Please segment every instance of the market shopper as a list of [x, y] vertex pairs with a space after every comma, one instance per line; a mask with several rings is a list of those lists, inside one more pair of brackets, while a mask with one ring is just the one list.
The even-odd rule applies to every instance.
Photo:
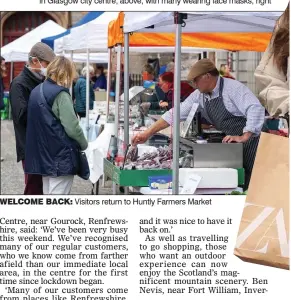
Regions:
[[166, 72], [170, 72], [174, 73], [175, 67], [175, 63], [173, 62], [169, 62], [171, 63], [168, 63], [166, 68]]
[[[168, 110], [172, 108], [173, 107], [174, 97], [174, 74], [171, 72], [167, 72], [163, 74], [162, 74], [159, 79], [159, 86], [164, 93], [165, 94], [165, 98], [159, 102], [159, 106]], [[183, 102], [194, 90], [192, 86], [191, 86], [186, 82], [181, 82], [180, 92], [181, 98], [180, 96], [180, 101]]]
[[[86, 102], [87, 80], [86, 82], [87, 67], [84, 67], [81, 72], [82, 75], [78, 78], [75, 85], [74, 86], [75, 108], [77, 113], [80, 118], [85, 118], [86, 116]], [[91, 83], [89, 83], [89, 109], [92, 110], [94, 105], [95, 96], [93, 88]], [[91, 66], [89, 66], [90, 77], [94, 75], [94, 68]]]
[[44, 194], [69, 194], [73, 183], [74, 175], [78, 173], [79, 151], [87, 148], [88, 144], [75, 114], [73, 105], [69, 90], [75, 75], [75, 67], [72, 61], [60, 55], [52, 61], [48, 67], [47, 71], [48, 75], [44, 83], [37, 86], [31, 93], [28, 106], [27, 133], [27, 139], [25, 151], [26, 158], [25, 171], [28, 174], [36, 174], [42, 177]]
[[104, 71], [104, 67], [102, 66], [97, 66], [96, 71], [96, 81], [95, 81], [93, 89], [96, 90], [101, 90], [99, 89], [106, 90], [107, 90], [107, 80]]
[[255, 78], [257, 86], [259, 90], [259, 98], [267, 110], [271, 117], [285, 116], [289, 118], [289, 41], [289, 3], [283, 15], [279, 19], [274, 30], [269, 46], [263, 56], [259, 65], [255, 71]]
[[[39, 42], [33, 46], [29, 54], [28, 63], [20, 74], [15, 78], [13, 80], [10, 87], [10, 97], [11, 109], [15, 134], [16, 142], [17, 162], [22, 161], [23, 169], [25, 166], [25, 151], [26, 141], [27, 117], [27, 107], [31, 91], [45, 79], [47, 66], [55, 57], [53, 50], [45, 44]], [[34, 173], [25, 175], [25, 187], [24, 194], [29, 195], [43, 195], [42, 177]]]
[[[145, 102], [141, 104], [141, 107], [146, 111], [149, 109], [155, 110], [159, 110], [160, 108], [159, 104], [161, 101], [161, 100], [165, 98], [165, 95], [159, 85], [155, 85], [155, 89], [153, 94], [149, 97], [148, 102]], [[155, 81], [155, 77], [154, 70], [152, 66], [148, 64], [147, 64], [143, 67], [142, 74], [143, 80]]]
[[[6, 68], [5, 64], [5, 60], [4, 57], [1, 56], [1, 63], [0, 68], [1, 66], [0, 73], [0, 110], [1, 110], [5, 109], [4, 96], [4, 80], [3, 78], [7, 76]], [[5, 160], [3, 159], [5, 158], [1, 157], [1, 162]]]
[[[218, 71], [210, 59], [201, 59], [191, 69], [188, 76], [188, 80], [192, 82], [197, 89], [181, 104], [180, 113], [180, 120], [185, 121], [190, 112], [194, 103], [198, 103], [202, 112], [216, 129], [220, 130], [226, 135], [223, 140], [224, 144], [233, 142], [243, 143], [244, 151], [243, 159], [246, 177], [246, 188], [248, 187], [261, 131], [264, 123], [265, 113], [264, 109], [259, 101], [247, 87], [238, 81], [220, 77]], [[132, 140], [133, 144], [145, 143], [152, 135], [173, 124], [173, 113], [171, 109], [163, 115], [161, 119], [156, 122], [149, 128], [145, 131], [134, 136]]]
[[220, 69], [220, 74], [222, 77], [231, 79], [235, 79], [231, 74], [229, 66], [226, 64], [221, 64]]

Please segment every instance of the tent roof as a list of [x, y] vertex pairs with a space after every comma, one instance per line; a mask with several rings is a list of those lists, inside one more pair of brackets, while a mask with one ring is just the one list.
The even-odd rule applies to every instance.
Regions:
[[[239, 32], [243, 33], [256, 32], [272, 32], [276, 21], [283, 12], [209, 12], [203, 13], [187, 12], [187, 19], [185, 19], [186, 26], [182, 28], [183, 33], [188, 33], [211, 32], [215, 33], [220, 32]], [[137, 31], [146, 32], [151, 32], [168, 33], [175, 32], [174, 16], [174, 12], [148, 12], [142, 13], [130, 12], [126, 12], [124, 20], [124, 32], [133, 32]]]
[[[89, 12], [80, 20], [74, 25], [73, 24], [72, 28], [78, 27], [95, 19], [100, 16], [104, 12]], [[42, 42], [47, 44], [48, 45], [53, 49], [54, 49], [54, 41], [67, 35], [70, 34], [71, 30], [72, 29], [67, 29], [66, 31], [64, 28], [64, 31], [62, 33], [44, 38], [41, 40]]]
[[[201, 33], [182, 33], [182, 53], [190, 53], [195, 51], [191, 50], [192, 47], [198, 49], [209, 49], [208, 51], [218, 50], [237, 51], [253, 51], [264, 52], [266, 49], [271, 37], [271, 32], [237, 33], [219, 32]], [[140, 51], [149, 52], [144, 48], [155, 49], [160, 48], [160, 53], [169, 51], [165, 48], [175, 47], [175, 33], [171, 32], [162, 33], [154, 32], [151, 28], [150, 32], [135, 32], [129, 36], [129, 51], [137, 52]], [[124, 18], [124, 13], [120, 12], [117, 19], [111, 22], [110, 23], [108, 29], [108, 47], [112, 47], [118, 44], [123, 44], [124, 38], [123, 34]], [[147, 17], [147, 25], [156, 21], [155, 16], [161, 13], [139, 13], [138, 16], [143, 23]], [[164, 18], [169, 18], [173, 19], [172, 13], [165, 13]], [[131, 16], [135, 17], [137, 13], [130, 13], [128, 19], [128, 23]]]
[[97, 51], [102, 51], [107, 52], [108, 46], [108, 26], [110, 22], [118, 17], [118, 12], [104, 12], [103, 14], [91, 21], [81, 26], [77, 27], [71, 29], [71, 33], [63, 38], [63, 44], [64, 50], [82, 50], [91, 49]]
[[64, 31], [64, 28], [59, 25], [53, 21], [49, 20], [36, 28], [10, 43], [1, 48], [1, 55], [5, 58], [7, 62], [28, 61], [28, 55], [32, 47], [38, 42], [40, 42], [43, 37], [53, 33], [58, 34]]

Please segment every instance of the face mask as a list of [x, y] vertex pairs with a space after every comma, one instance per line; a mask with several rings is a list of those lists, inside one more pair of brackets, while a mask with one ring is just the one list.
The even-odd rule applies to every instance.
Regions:
[[42, 75], [46, 77], [47, 75], [47, 68], [44, 68], [42, 65], [40, 71]]
[[38, 58], [37, 59], [38, 61], [41, 67], [42, 68], [31, 68], [30, 66], [30, 69], [36, 70], [40, 70], [40, 73], [44, 76], [46, 77], [47, 73], [47, 68], [43, 67]]

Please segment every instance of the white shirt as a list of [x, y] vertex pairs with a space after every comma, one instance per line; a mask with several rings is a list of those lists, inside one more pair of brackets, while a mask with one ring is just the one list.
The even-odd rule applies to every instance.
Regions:
[[[222, 95], [225, 107], [233, 116], [243, 116], [247, 119], [245, 128], [243, 129], [243, 133], [247, 132], [251, 132], [256, 135], [259, 135], [263, 126], [265, 118], [265, 110], [256, 97], [250, 90], [250, 89], [240, 82], [229, 78], [224, 78], [224, 83]], [[199, 90], [195, 90], [184, 102], [180, 104], [180, 121], [185, 121], [191, 110], [194, 103], [199, 103], [200, 108], [204, 108], [203, 100], [203, 96], [205, 97], [205, 101], [210, 101], [219, 96], [219, 88], [221, 77], [219, 77], [216, 86], [210, 96], [209, 94], [202, 94]], [[173, 108], [165, 113], [162, 117], [169, 125], [173, 125]]]

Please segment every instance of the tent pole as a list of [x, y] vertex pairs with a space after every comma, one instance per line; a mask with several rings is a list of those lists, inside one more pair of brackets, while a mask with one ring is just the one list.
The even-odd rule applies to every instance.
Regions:
[[114, 133], [117, 138], [118, 138], [119, 119], [119, 109], [120, 91], [120, 83], [121, 57], [121, 47], [120, 43], [117, 47], [117, 60], [116, 73], [116, 77], [115, 96], [115, 129]]
[[239, 80], [239, 51], [237, 51], [236, 54], [236, 80]]
[[[14, 62], [12, 61], [10, 65], [10, 85], [13, 80], [13, 76], [14, 72], [13, 73], [14, 67]], [[11, 104], [10, 99], [9, 101], [9, 115], [8, 117], [10, 121], [12, 119]]]
[[10, 69], [10, 83], [11, 83], [13, 79], [13, 75], [14, 71], [13, 73], [14, 66], [14, 62], [11, 62]]
[[111, 48], [109, 48], [108, 51], [108, 62], [107, 79], [107, 90], [106, 99], [107, 103], [106, 114], [106, 123], [108, 122], [109, 112], [110, 101], [110, 97], [111, 75]]
[[[70, 93], [72, 97], [73, 95], [73, 82], [70, 87]], [[72, 62], [73, 60], [73, 51], [71, 51], [70, 55], [71, 53], [71, 58], [70, 56]], [[73, 100], [74, 100], [74, 99], [73, 98]]]
[[86, 89], [86, 133], [87, 141], [89, 138], [89, 104], [90, 98], [89, 100], [90, 90], [90, 78], [89, 61], [89, 49], [87, 49], [87, 67]]
[[[124, 33], [124, 141], [126, 145], [129, 145], [130, 141], [129, 140], [129, 33]], [[129, 194], [129, 190], [127, 186], [124, 189], [125, 196]]]
[[[120, 90], [120, 82], [121, 62], [121, 53], [122, 49], [121, 48], [121, 44], [118, 44], [117, 47], [117, 58], [116, 73], [116, 77], [115, 96], [115, 119], [114, 134], [116, 138], [118, 138], [119, 120], [119, 110]], [[115, 183], [113, 181], [113, 194], [116, 195], [117, 193], [117, 187]]]
[[129, 33], [124, 33], [124, 140], [125, 144], [129, 145]]
[[176, 38], [175, 45], [175, 61], [174, 84], [174, 103], [173, 132], [173, 194], [179, 194], [179, 159], [180, 127], [180, 92], [181, 70], [181, 37], [183, 18], [183, 14], [176, 12], [174, 17], [175, 19], [176, 29], [175, 40]]

